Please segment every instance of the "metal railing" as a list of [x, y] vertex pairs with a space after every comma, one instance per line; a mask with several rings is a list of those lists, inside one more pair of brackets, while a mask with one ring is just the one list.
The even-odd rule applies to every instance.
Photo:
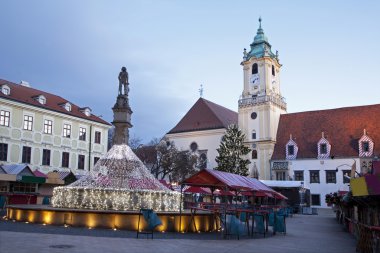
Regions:
[[287, 106], [286, 102], [284, 97], [271, 95], [264, 95], [262, 96], [256, 96], [247, 98], [243, 98], [238, 101], [239, 108], [252, 105], [256, 105], [265, 103], [270, 102], [276, 105], [285, 110], [286, 110]]

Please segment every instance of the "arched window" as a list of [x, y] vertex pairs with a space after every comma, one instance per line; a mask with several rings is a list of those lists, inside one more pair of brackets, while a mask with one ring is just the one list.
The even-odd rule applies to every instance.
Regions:
[[252, 132], [252, 139], [256, 139], [256, 131], [254, 129]]
[[272, 67], [272, 76], [275, 76], [275, 69], [273, 64]]
[[252, 74], [257, 74], [258, 72], [258, 67], [257, 63], [254, 63], [252, 66]]
[[257, 150], [252, 150], [252, 159], [257, 159]]

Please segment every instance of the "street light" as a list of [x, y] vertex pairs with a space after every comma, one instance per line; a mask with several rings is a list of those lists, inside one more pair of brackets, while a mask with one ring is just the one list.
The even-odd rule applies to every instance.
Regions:
[[351, 167], [351, 174], [349, 178], [348, 175], [344, 175], [345, 178], [350, 179], [353, 177], [355, 177], [355, 172], [360, 178], [361, 174], [356, 171], [356, 160], [354, 159], [353, 158], [354, 162], [352, 165], [346, 164], [342, 164], [336, 167], [336, 171], [338, 171], [338, 167], [339, 168], [343, 166], [346, 166]]

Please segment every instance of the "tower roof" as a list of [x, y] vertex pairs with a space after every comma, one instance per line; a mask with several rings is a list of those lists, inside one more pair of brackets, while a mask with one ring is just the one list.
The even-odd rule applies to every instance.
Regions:
[[259, 21], [259, 28], [258, 28], [256, 36], [255, 35], [254, 40], [250, 46], [250, 51], [247, 55], [245, 60], [249, 60], [252, 57], [258, 58], [262, 57], [267, 56], [274, 58], [277, 56], [271, 51], [271, 46], [269, 42], [268, 43], [268, 38], [265, 36], [264, 31], [262, 28], [261, 23], [262, 20], [260, 16]]
[[168, 134], [184, 132], [197, 131], [214, 129], [227, 128], [231, 124], [237, 124], [238, 120], [238, 114], [231, 110], [207, 100], [203, 98], [199, 98], [197, 101], [175, 127], [168, 132]]

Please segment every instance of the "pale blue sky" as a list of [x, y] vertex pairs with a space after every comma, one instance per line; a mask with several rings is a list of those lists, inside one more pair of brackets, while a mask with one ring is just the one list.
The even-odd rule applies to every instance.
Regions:
[[280, 61], [283, 65], [281, 73], [281, 90], [288, 103], [288, 112], [293, 112], [380, 103], [379, 59], [380, 23], [380, 5], [378, 1], [225, 1], [218, 0], [166, 1], [73, 1], [14, 1], [0, 1], [0, 78], [16, 82], [23, 80], [30, 82], [33, 87], [59, 95], [80, 106], [90, 106], [95, 114], [102, 115], [105, 120], [112, 121], [112, 107], [115, 102], [118, 84], [117, 77], [121, 66], [126, 65], [130, 75], [130, 101], [133, 112], [132, 119], [132, 134], [147, 142], [154, 137], [161, 137], [176, 124], [199, 97], [198, 91], [200, 84], [204, 85], [204, 98], [236, 111], [238, 100], [243, 88], [243, 74], [241, 64], [243, 47], [249, 48], [258, 27], [258, 16], [263, 16], [262, 25], [274, 52], [279, 49]]

